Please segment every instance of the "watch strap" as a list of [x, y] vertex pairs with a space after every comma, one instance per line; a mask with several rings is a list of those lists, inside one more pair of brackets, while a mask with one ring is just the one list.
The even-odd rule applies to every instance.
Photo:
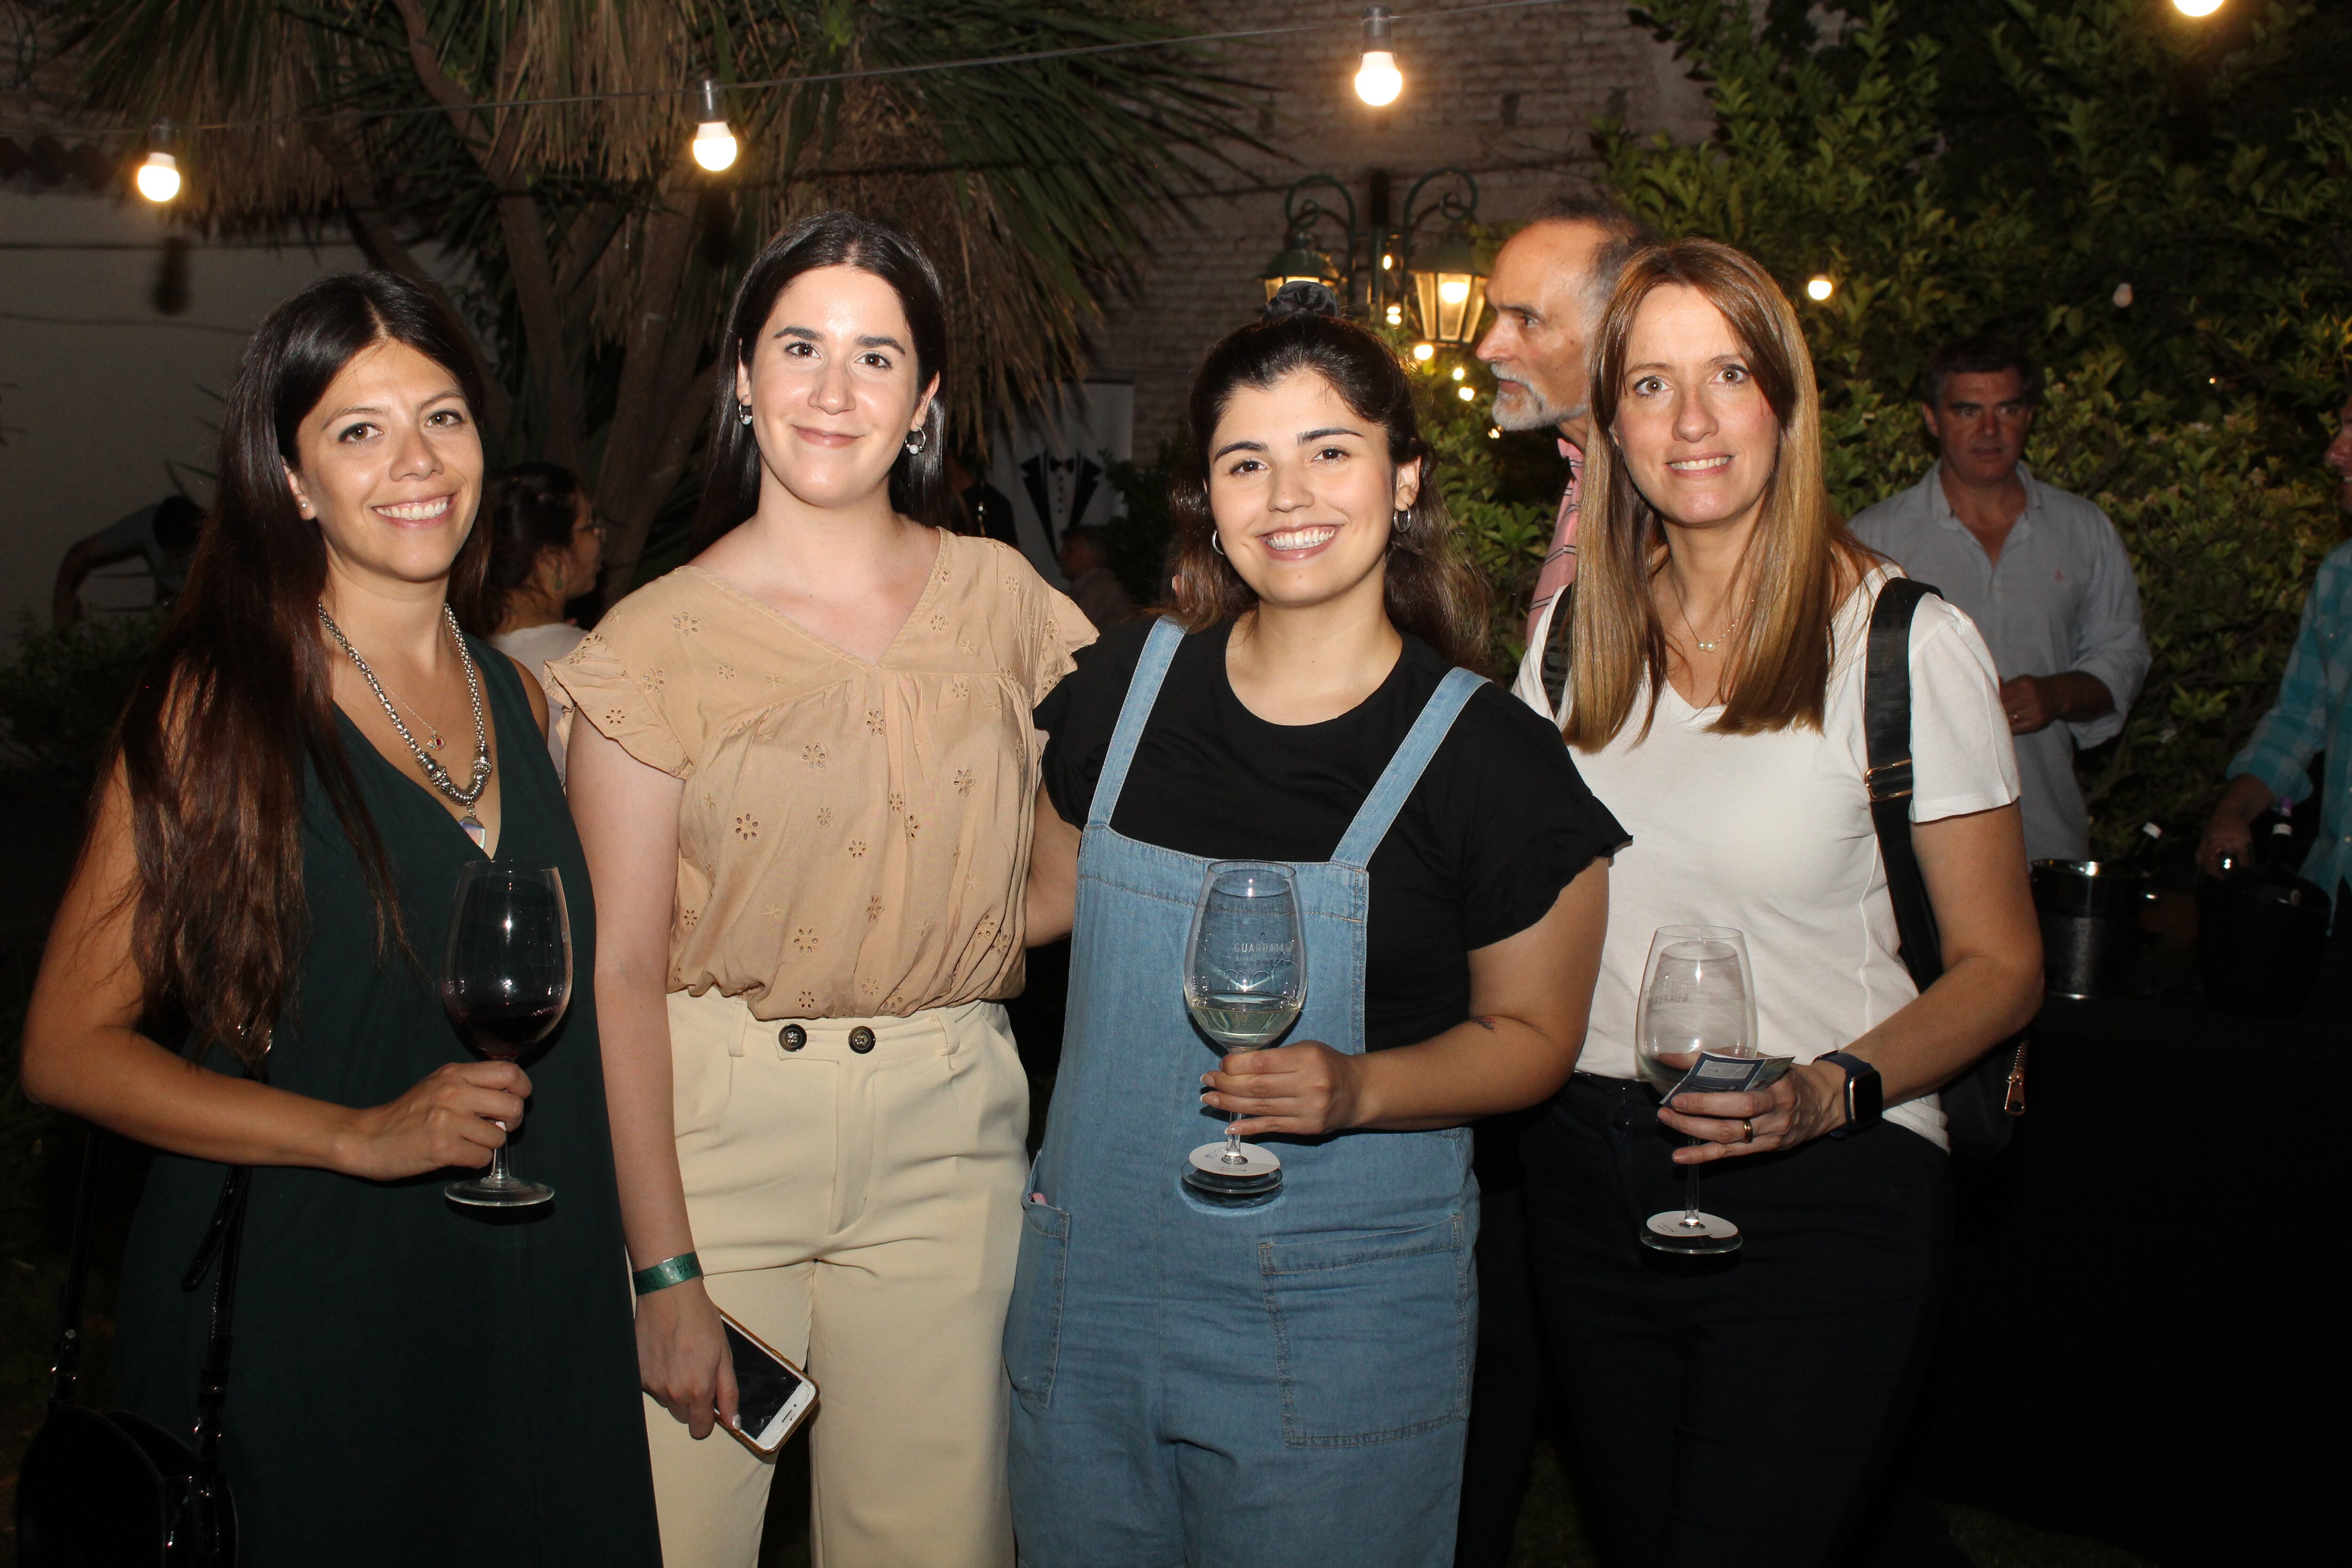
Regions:
[[1829, 1133], [1832, 1138], [1842, 1138], [1874, 1126], [1882, 1119], [1883, 1095], [1879, 1070], [1872, 1064], [1847, 1051], [1827, 1052], [1815, 1060], [1837, 1065], [1846, 1075], [1843, 1089], [1846, 1123]]

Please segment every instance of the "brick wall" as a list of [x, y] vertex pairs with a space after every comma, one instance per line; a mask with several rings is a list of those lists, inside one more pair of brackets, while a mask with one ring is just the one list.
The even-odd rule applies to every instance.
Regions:
[[[1394, 46], [1407, 85], [1396, 103], [1379, 110], [1361, 103], [1351, 86], [1362, 46], [1358, 26], [1227, 46], [1237, 73], [1256, 84], [1257, 136], [1283, 156], [1251, 153], [1215, 176], [1216, 192], [1159, 221], [1152, 252], [1129, 287], [1108, 303], [1094, 340], [1094, 376], [1135, 384], [1136, 451], [1145, 457], [1176, 426], [1188, 382], [1210, 343], [1263, 307], [1258, 270], [1284, 239], [1283, 191], [1302, 174], [1328, 173], [1349, 185], [1365, 218], [1376, 169], [1392, 181], [1391, 220], [1400, 220], [1406, 190], [1422, 173], [1453, 164], [1477, 179], [1482, 221], [1518, 219], [1550, 190], [1589, 183], [1594, 162], [1588, 131], [1595, 117], [1618, 111], [1639, 132], [1664, 130], [1689, 141], [1709, 129], [1704, 97], [1664, 47], [1627, 20], [1625, 0], [1575, 0], [1446, 20], [1442, 12], [1475, 0], [1412, 0], [1426, 19], [1400, 19]], [[1205, 31], [1360, 16], [1354, 0], [1197, 0], [1192, 12]], [[1336, 224], [1322, 228], [1324, 248], [1339, 249]]]

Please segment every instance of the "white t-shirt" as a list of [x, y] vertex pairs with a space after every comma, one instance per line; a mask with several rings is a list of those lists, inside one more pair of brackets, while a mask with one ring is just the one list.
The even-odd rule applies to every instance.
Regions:
[[[1646, 739], [1637, 739], [1648, 693], [1638, 696], [1624, 729], [1598, 752], [1575, 754], [1584, 780], [1633, 837], [1612, 864], [1608, 931], [1580, 1070], [1611, 1078], [1635, 1078], [1635, 1004], [1654, 931], [1665, 924], [1727, 924], [1745, 931], [1755, 973], [1760, 1049], [1808, 1060], [1848, 1044], [1916, 997], [1916, 989], [1899, 956], [1897, 931], [1864, 784], [1864, 654], [1876, 587], [1896, 573], [1874, 570], [1838, 610], [1822, 733], [1805, 729], [1739, 736], [1709, 731], [1720, 710], [1696, 710], [1667, 686]], [[1970, 619], [1937, 597], [1920, 603], [1910, 631], [1915, 823], [1993, 809], [2019, 799], [2019, 773], [1990, 652]], [[1514, 689], [1532, 708], [1554, 719], [1540, 681], [1549, 612], [1538, 626]], [[1887, 1109], [1886, 1119], [1948, 1147], [1937, 1099], [1929, 1094]]]
[[500, 634], [491, 639], [493, 645], [528, 668], [540, 680], [550, 705], [548, 748], [561, 782], [565, 778], [567, 744], [572, 712], [569, 696], [559, 684], [547, 679], [546, 667], [568, 655], [588, 634], [575, 624], [566, 622], [536, 626]]

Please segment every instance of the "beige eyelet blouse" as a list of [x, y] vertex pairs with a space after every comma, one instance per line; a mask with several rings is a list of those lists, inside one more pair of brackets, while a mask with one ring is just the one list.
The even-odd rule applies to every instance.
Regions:
[[584, 721], [640, 761], [684, 781], [668, 987], [741, 996], [760, 1019], [891, 1016], [1017, 994], [1024, 979], [1023, 900], [1043, 744], [1030, 714], [1096, 635], [1084, 615], [1013, 550], [990, 540], [942, 534], [933, 573], [908, 621], [877, 662], [864, 662], [700, 567], [684, 566], [629, 595], [551, 673]]

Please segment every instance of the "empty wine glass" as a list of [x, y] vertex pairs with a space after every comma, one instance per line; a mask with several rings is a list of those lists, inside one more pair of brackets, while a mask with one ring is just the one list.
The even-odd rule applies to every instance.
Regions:
[[[1307, 953], [1292, 868], [1276, 862], [1227, 861], [1212, 864], [1204, 877], [1189, 940], [1183, 984], [1188, 1011], [1202, 1032], [1230, 1053], [1253, 1051], [1274, 1045], [1297, 1020], [1305, 1000]], [[1187, 1184], [1204, 1196], [1223, 1201], [1265, 1196], [1278, 1190], [1283, 1181], [1280, 1159], [1271, 1151], [1242, 1142], [1229, 1129], [1237, 1113], [1230, 1113], [1227, 1138], [1193, 1150], [1182, 1173]]]
[[[1750, 965], [1744, 933], [1735, 928], [1691, 925], [1661, 927], [1655, 931], [1647, 959], [1637, 1030], [1637, 1065], [1643, 1080], [1664, 1099], [1705, 1053], [1721, 1056], [1758, 1056], [1756, 1011]], [[1643, 1244], [1660, 1251], [1714, 1256], [1737, 1250], [1743, 1240], [1736, 1225], [1699, 1209], [1699, 1165], [1685, 1166], [1685, 1209], [1650, 1215], [1640, 1237]]]
[[[460, 871], [449, 928], [441, 992], [445, 1009], [476, 1050], [492, 1059], [513, 1061], [551, 1032], [567, 1008], [572, 984], [572, 957], [566, 902], [560, 871], [472, 860]], [[545, 1203], [554, 1195], [551, 1187], [511, 1175], [504, 1145], [497, 1149], [487, 1174], [450, 1184], [444, 1192], [454, 1202], [474, 1206], [519, 1207]]]

